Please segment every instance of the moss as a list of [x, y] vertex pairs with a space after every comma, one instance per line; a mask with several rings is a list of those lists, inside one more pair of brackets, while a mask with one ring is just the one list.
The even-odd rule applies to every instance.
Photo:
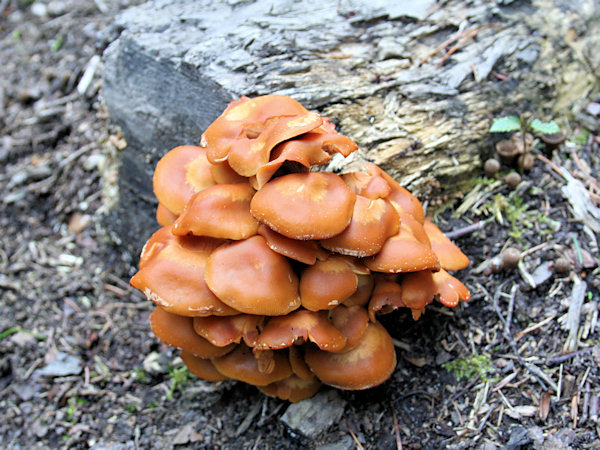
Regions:
[[474, 355], [464, 358], [459, 358], [442, 364], [442, 367], [455, 376], [458, 381], [463, 379], [472, 380], [479, 375], [483, 381], [487, 381], [489, 379], [488, 374], [493, 371], [491, 360], [488, 355]]

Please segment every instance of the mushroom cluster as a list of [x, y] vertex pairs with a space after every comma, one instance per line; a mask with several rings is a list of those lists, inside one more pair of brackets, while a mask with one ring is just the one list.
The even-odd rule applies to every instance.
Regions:
[[346, 157], [358, 147], [352, 140], [337, 133], [333, 124], [288, 97], [275, 95], [233, 101], [219, 118], [208, 127], [199, 146], [180, 146], [167, 153], [158, 163], [154, 176], [154, 190], [158, 199], [157, 220], [163, 226], [149, 239], [142, 252], [138, 272], [130, 282], [157, 305], [150, 318], [152, 330], [161, 341], [181, 350], [181, 357], [193, 374], [210, 381], [233, 379], [252, 384], [268, 395], [296, 402], [313, 395], [322, 383], [342, 389], [365, 389], [386, 381], [396, 366], [396, 357], [392, 339], [376, 317], [402, 307], [410, 308], [416, 320], [434, 299], [451, 308], [470, 297], [464, 285], [447, 272], [467, 267], [469, 259], [428, 219], [419, 201], [376, 165], [366, 162], [363, 171], [341, 175], [310, 170], [314, 166], [326, 164], [336, 152]]

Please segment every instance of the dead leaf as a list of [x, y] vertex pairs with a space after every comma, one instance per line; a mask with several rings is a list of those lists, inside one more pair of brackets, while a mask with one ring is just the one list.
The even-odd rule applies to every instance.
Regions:
[[550, 391], [545, 391], [542, 395], [540, 400], [539, 411], [539, 416], [542, 421], [546, 421], [550, 408], [550, 400], [551, 396]]
[[203, 436], [198, 433], [196, 433], [195, 428], [198, 423], [188, 423], [179, 429], [172, 442], [172, 445], [181, 445], [189, 443], [193, 443], [198, 442], [203, 440]]

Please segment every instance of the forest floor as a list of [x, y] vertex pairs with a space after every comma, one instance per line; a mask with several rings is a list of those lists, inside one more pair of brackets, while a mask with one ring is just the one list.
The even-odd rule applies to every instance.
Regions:
[[[104, 44], [101, 33], [127, 1], [55, 0], [50, 2], [0, 1], [0, 344], [0, 441], [5, 448], [91, 447], [97, 449], [194, 447], [227, 448], [303, 448], [335, 443], [334, 448], [597, 448], [599, 440], [600, 364], [598, 237], [598, 212], [600, 161], [600, 98], [589, 99], [583, 123], [560, 121], [566, 140], [553, 150], [534, 144], [535, 164], [515, 190], [501, 181], [508, 168], [489, 179], [481, 172], [463, 203], [458, 219], [448, 210], [435, 219], [444, 232], [460, 232], [455, 241], [471, 259], [472, 265], [457, 275], [471, 290], [472, 300], [452, 310], [434, 305], [416, 322], [403, 310], [381, 318], [397, 345], [398, 367], [389, 381], [374, 389], [359, 392], [329, 391], [343, 411], [342, 419], [318, 436], [306, 437], [280, 421], [289, 403], [265, 397], [253, 388], [238, 382], [208, 383], [191, 378], [174, 351], [158, 343], [147, 322], [153, 306], [127, 284], [135, 269], [130, 258], [115, 245], [105, 218], [115, 199], [117, 154], [126, 144], [102, 103], [99, 58]], [[522, 252], [518, 268], [494, 269], [497, 258], [509, 246]], [[481, 154], [491, 156], [492, 149], [485, 147]]]

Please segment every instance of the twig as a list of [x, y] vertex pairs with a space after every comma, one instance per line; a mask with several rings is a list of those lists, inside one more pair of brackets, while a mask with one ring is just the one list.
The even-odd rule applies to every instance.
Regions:
[[349, 425], [346, 419], [344, 419], [344, 421], [352, 438], [360, 450], [364, 450], [364, 448], [362, 444], [360, 442], [352, 429]]
[[477, 35], [480, 30], [479, 28], [473, 29], [467, 34], [460, 39], [458, 41], [455, 45], [448, 50], [442, 58], [437, 64], [438, 67], [444, 64], [448, 58], [458, 50], [469, 40]]
[[569, 331], [569, 335], [563, 347], [564, 353], [576, 350], [578, 343], [578, 332], [582, 306], [584, 301], [587, 288], [587, 284], [576, 276], [575, 277], [575, 281], [573, 287], [567, 318], [567, 327]]
[[399, 429], [398, 422], [395, 410], [392, 403], [390, 403], [390, 405], [392, 412], [393, 421], [395, 433], [395, 435], [397, 450], [402, 450], [402, 443], [401, 441]]
[[483, 220], [473, 224], [466, 226], [462, 228], [456, 229], [444, 234], [450, 239], [455, 239], [461, 237], [465, 235], [470, 234], [483, 228], [491, 221], [491, 217], [487, 219]]
[[549, 317], [543, 320], [542, 321], [530, 326], [518, 333], [515, 337], [515, 342], [519, 340], [527, 334], [540, 328], [553, 320], [556, 316], [556, 314], [554, 314]]
[[583, 355], [591, 352], [595, 349], [599, 349], [600, 345], [596, 345], [596, 346], [584, 349], [554, 357], [548, 359], [546, 362], [547, 365], [559, 364], [564, 362], [575, 357]]

